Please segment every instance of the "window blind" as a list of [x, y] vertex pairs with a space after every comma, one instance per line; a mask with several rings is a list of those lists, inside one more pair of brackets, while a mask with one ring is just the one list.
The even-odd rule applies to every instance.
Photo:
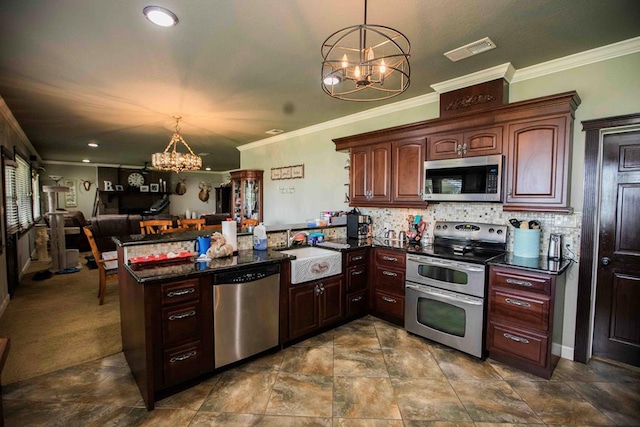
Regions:
[[16, 189], [16, 178], [17, 164], [9, 160], [5, 160], [5, 193], [6, 201], [5, 199], [6, 209], [6, 228], [7, 234], [13, 234], [19, 231], [18, 199]]
[[18, 165], [15, 176], [16, 193], [18, 210], [19, 226], [21, 230], [26, 230], [34, 223], [33, 214], [33, 205], [31, 187], [31, 180], [30, 165], [23, 159], [19, 156], [16, 156], [16, 162]]

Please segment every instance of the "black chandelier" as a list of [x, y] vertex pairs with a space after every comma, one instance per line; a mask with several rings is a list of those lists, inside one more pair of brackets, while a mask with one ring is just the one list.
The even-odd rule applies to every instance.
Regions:
[[352, 101], [374, 101], [387, 99], [399, 95], [407, 89], [410, 83], [410, 42], [404, 34], [390, 27], [367, 24], [367, 0], [364, 0], [364, 23], [344, 28], [330, 35], [323, 43], [321, 49], [323, 59], [322, 68], [322, 89], [329, 95], [335, 98]]

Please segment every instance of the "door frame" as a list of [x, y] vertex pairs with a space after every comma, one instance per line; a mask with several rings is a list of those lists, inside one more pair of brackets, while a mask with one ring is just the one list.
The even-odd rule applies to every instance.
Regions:
[[597, 275], [598, 236], [599, 230], [600, 178], [602, 163], [602, 152], [605, 135], [640, 130], [640, 113], [583, 121], [583, 130], [586, 134], [585, 141], [584, 176], [584, 189], [593, 188], [598, 191], [584, 191], [583, 210], [581, 229], [580, 257], [577, 302], [574, 353], [574, 360], [583, 363], [587, 363], [592, 355], [592, 348], [595, 312], [595, 291]]

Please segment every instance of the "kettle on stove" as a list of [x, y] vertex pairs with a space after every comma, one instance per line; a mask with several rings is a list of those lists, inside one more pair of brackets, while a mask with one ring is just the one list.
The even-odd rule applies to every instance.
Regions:
[[548, 258], [554, 260], [558, 260], [562, 259], [562, 234], [553, 234], [553, 232], [550, 236], [549, 243], [548, 254]]

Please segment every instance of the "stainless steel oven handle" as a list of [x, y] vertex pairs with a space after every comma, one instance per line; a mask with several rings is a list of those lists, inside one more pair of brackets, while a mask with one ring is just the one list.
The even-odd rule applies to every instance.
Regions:
[[406, 287], [416, 290], [422, 293], [441, 298], [464, 303], [470, 305], [482, 306], [484, 302], [480, 301], [472, 301], [451, 296], [438, 293], [431, 292], [427, 290], [416, 287], [410, 285], [406, 285]]
[[407, 259], [424, 265], [445, 266], [455, 267], [460, 270], [471, 272], [484, 272], [484, 268], [475, 267], [449, 261], [432, 259], [427, 259], [415, 257], [408, 257]]

